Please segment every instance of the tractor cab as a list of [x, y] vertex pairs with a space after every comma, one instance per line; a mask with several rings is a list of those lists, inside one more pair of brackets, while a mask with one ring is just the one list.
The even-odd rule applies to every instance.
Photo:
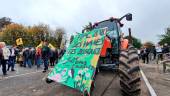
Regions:
[[100, 58], [98, 62], [98, 67], [101, 69], [105, 69], [107, 70], [110, 69], [108, 70], [112, 69], [110, 70], [116, 69], [118, 64], [120, 51], [123, 43], [126, 43], [124, 44], [127, 48], [128, 43], [127, 45], [128, 41], [127, 40], [123, 40], [126, 42], [121, 42], [122, 40], [120, 33], [121, 35], [121, 27], [123, 27], [123, 24], [120, 22], [125, 16], [127, 21], [131, 21], [132, 19], [132, 14], [127, 14], [122, 17], [120, 18], [113, 18], [113, 17], [109, 19], [93, 24], [95, 25], [89, 24], [89, 27], [86, 29], [95, 29], [106, 28], [106, 29], [108, 33], [106, 33], [106, 38], [105, 38], [103, 47], [101, 51]]
[[118, 63], [119, 62], [117, 62], [119, 58], [120, 41], [119, 43], [120, 39], [120, 32], [121, 32], [119, 23], [118, 23], [117, 19], [110, 18], [110, 19], [104, 21], [98, 22], [100, 23], [95, 23], [93, 26], [94, 29], [105, 28], [106, 28], [106, 29], [108, 33], [106, 33], [106, 38], [105, 38], [103, 47], [101, 51], [100, 58], [98, 62], [98, 64], [99, 68], [106, 69], [114, 69]]

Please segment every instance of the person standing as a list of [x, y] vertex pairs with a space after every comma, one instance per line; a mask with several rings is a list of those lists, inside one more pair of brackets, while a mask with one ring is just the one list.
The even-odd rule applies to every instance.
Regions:
[[165, 43], [163, 47], [163, 50], [162, 51], [164, 54], [169, 53], [169, 48], [167, 43]]
[[147, 65], [149, 62], [149, 57], [150, 49], [146, 47], [145, 50], [144, 50], [146, 55], [145, 56]]
[[141, 58], [143, 62], [144, 64], [145, 62], [145, 57], [144, 48], [142, 48], [140, 52]]
[[159, 61], [160, 59], [162, 61], [163, 60], [162, 47], [158, 44], [156, 47], [156, 53]]
[[50, 66], [54, 66], [55, 61], [56, 57], [56, 54], [55, 49], [51, 49], [50, 52]]
[[147, 46], [144, 46], [143, 52], [140, 52], [144, 55], [142, 57], [143, 59], [143, 63], [147, 63], [148, 65], [149, 61], [149, 55], [150, 51], [148, 47], [147, 49]]
[[28, 67], [31, 68], [33, 63], [32, 62], [32, 58], [33, 60], [32, 56], [32, 52], [31, 48], [29, 48], [28, 53]]
[[40, 68], [41, 62], [41, 48], [37, 48], [35, 56], [35, 60], [37, 67], [37, 69]]
[[24, 61], [23, 64], [24, 62], [24, 67], [26, 67], [26, 65], [29, 65], [29, 60], [28, 62], [29, 56], [30, 52], [29, 54], [29, 49], [27, 48], [26, 47], [23, 53], [23, 55], [24, 59], [23, 57]]
[[141, 50], [139, 48], [137, 51], [139, 59], [140, 57], [141, 59], [140, 53], [141, 55]]
[[58, 62], [59, 56], [57, 48], [55, 51], [56, 56], [55, 61], [56, 65]]
[[11, 66], [11, 71], [15, 71], [14, 66], [15, 68], [16, 56], [16, 52], [14, 44], [13, 46], [10, 50], [10, 54], [8, 68], [8, 72]]
[[157, 51], [156, 53], [156, 48], [157, 47], [153, 46], [153, 50], [154, 60], [156, 59], [156, 55]]
[[2, 50], [3, 55], [2, 53], [3, 57], [1, 60], [2, 68], [3, 75], [7, 75], [6, 64], [9, 58], [10, 54], [10, 50], [6, 47], [5, 42], [2, 49]]
[[24, 49], [22, 49], [20, 53], [19, 51], [19, 64], [22, 68], [23, 64], [23, 55]]
[[48, 69], [48, 63], [50, 52], [50, 48], [48, 46], [47, 42], [44, 42], [44, 44], [42, 48], [42, 59], [44, 64], [44, 68], [43, 73], [45, 73]]
[[36, 52], [34, 48], [31, 48], [30, 53], [31, 51], [31, 64], [34, 65], [35, 65], [35, 56]]
[[3, 58], [3, 51], [1, 47], [0, 48], [0, 68], [2, 64], [1, 63], [1, 62]]

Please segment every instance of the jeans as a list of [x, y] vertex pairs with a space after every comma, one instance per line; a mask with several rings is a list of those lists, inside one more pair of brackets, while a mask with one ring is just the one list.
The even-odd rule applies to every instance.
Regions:
[[6, 68], [6, 61], [8, 60], [1, 60], [2, 68], [3, 75], [5, 75], [7, 71]]
[[48, 70], [48, 58], [43, 58], [44, 68], [44, 70]]
[[15, 56], [11, 56], [13, 57], [9, 57], [8, 67], [8, 71], [9, 70], [11, 66], [11, 70], [14, 70], [15, 63], [16, 59], [15, 61]]
[[41, 63], [41, 58], [39, 56], [36, 61], [37, 67], [38, 69], [40, 67]]
[[32, 59], [27, 59], [29, 58], [25, 59], [24, 60], [24, 66], [25, 68], [27, 64], [30, 69], [32, 67], [31, 60]]
[[0, 58], [0, 68], [2, 64], [1, 62], [2, 60]]
[[28, 67], [31, 68], [32, 67], [32, 63], [31, 59], [28, 59]]

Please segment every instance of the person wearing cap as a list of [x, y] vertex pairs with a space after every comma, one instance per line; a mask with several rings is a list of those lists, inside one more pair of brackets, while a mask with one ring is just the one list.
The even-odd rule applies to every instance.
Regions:
[[7, 68], [8, 72], [11, 67], [11, 71], [15, 71], [14, 66], [15, 68], [16, 58], [16, 48], [14, 44], [10, 50], [10, 55], [9, 59], [8, 70]]

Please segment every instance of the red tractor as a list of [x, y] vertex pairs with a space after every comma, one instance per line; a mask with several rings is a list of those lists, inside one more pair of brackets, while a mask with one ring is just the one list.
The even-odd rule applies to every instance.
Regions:
[[[129, 13], [120, 18], [112, 18], [93, 24], [90, 23], [82, 32], [82, 33], [87, 32], [94, 29], [106, 28], [109, 32], [106, 36], [103, 47], [100, 54], [100, 59], [99, 57], [97, 68], [95, 73], [93, 77], [93, 81], [91, 87], [91, 93], [95, 87], [95, 81], [97, 73], [101, 71], [99, 70], [110, 70], [115, 73], [119, 74], [120, 79], [120, 83], [122, 94], [124, 96], [139, 96], [141, 92], [140, 85], [140, 75], [139, 71], [140, 71], [139, 65], [139, 61], [137, 53], [137, 50], [130, 44], [129, 44], [128, 40], [123, 38], [121, 31], [121, 27], [123, 27], [123, 25], [120, 21], [124, 18], [126, 18], [127, 21], [131, 21], [132, 19], [132, 14]], [[91, 94], [87, 92], [85, 92], [84, 91], [83, 96], [90, 96]], [[47, 82], [51, 82], [48, 78], [47, 81]]]
[[[139, 71], [140, 71], [138, 59], [137, 50], [130, 44], [129, 44], [128, 40], [123, 38], [121, 31], [121, 27], [123, 27], [123, 25], [120, 21], [124, 18], [126, 18], [127, 21], [131, 21], [132, 19], [132, 14], [129, 13], [120, 18], [112, 18], [99, 22], [96, 23], [92, 25], [91, 23], [82, 31], [85, 32], [95, 29], [103, 28], [107, 28], [108, 31], [110, 31], [110, 33], [106, 35], [106, 36], [103, 47], [101, 51], [100, 60], [99, 58], [97, 69], [96, 74], [102, 70], [110, 70], [119, 74], [120, 78], [120, 83], [122, 94], [124, 96], [136, 96], [140, 95], [140, 76]], [[92, 84], [92, 90], [94, 86], [94, 81]], [[94, 76], [94, 80], [95, 82], [95, 77], [97, 76]], [[87, 95], [89, 96], [91, 94]]]

